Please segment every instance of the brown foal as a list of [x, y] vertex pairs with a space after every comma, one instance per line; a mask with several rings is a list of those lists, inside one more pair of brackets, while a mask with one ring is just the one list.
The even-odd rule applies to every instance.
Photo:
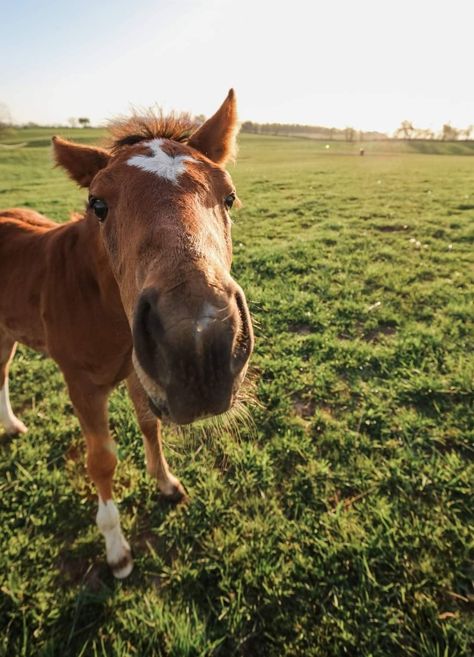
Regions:
[[232, 89], [219, 110], [196, 131], [186, 117], [137, 116], [111, 124], [113, 143], [108, 149], [79, 145], [54, 137], [55, 159], [79, 185], [89, 188], [89, 202], [84, 216], [61, 225], [27, 209], [0, 210], [0, 424], [10, 433], [24, 433], [27, 427], [12, 413], [8, 393], [8, 369], [17, 341], [51, 356], [61, 368], [87, 444], [87, 470], [97, 489], [99, 501], [97, 524], [105, 538], [108, 562], [117, 578], [126, 577], [132, 570], [131, 550], [121, 531], [118, 511], [112, 500], [113, 476], [117, 461], [115, 444], [110, 434], [107, 415], [108, 397], [115, 386], [125, 378], [144, 439], [147, 469], [164, 496], [177, 501], [185, 495], [181, 483], [170, 473], [161, 445], [159, 419], [184, 424], [231, 409], [244, 377], [253, 345], [253, 332], [244, 293], [230, 275], [232, 252], [229, 210], [236, 198], [233, 182], [224, 167], [234, 150], [237, 122], [235, 97]]

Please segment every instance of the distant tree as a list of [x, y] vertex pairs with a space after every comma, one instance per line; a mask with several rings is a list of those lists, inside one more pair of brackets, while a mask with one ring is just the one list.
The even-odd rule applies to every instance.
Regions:
[[0, 133], [6, 131], [12, 124], [12, 118], [8, 106], [4, 103], [0, 101]]
[[412, 139], [415, 133], [415, 129], [411, 121], [406, 120], [401, 123], [400, 127], [396, 130], [394, 136], [399, 139]]
[[426, 140], [433, 139], [435, 135], [434, 134], [432, 130], [428, 129], [424, 129], [420, 128], [421, 129], [414, 129], [413, 138], [415, 139], [422, 140]]
[[76, 117], [70, 117], [68, 120], [68, 122], [71, 128], [75, 128], [77, 127], [78, 121]]
[[468, 125], [464, 130], [460, 130], [459, 132], [459, 136], [465, 140], [469, 140], [471, 137], [471, 135], [474, 130], [474, 125]]
[[441, 135], [441, 139], [448, 141], [456, 140], [458, 138], [459, 134], [459, 130], [448, 123], [444, 124], [443, 125]]
[[345, 140], [348, 142], [353, 142], [355, 138], [356, 132], [354, 128], [350, 127], [346, 127], [344, 131]]
[[250, 121], [246, 121], [242, 123], [241, 128], [242, 132], [253, 133], [257, 132], [257, 125]]
[[79, 117], [77, 120], [80, 126], [84, 128], [89, 127], [90, 125], [90, 119], [87, 117]]

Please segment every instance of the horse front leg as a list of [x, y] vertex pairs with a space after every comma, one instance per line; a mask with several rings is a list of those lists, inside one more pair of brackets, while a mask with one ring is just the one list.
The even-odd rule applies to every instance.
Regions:
[[160, 423], [150, 410], [146, 394], [134, 370], [127, 380], [128, 391], [135, 409], [140, 428], [142, 432], [146, 458], [147, 471], [150, 476], [155, 479], [162, 494], [169, 501], [175, 503], [182, 501], [186, 498], [186, 492], [179, 480], [171, 473], [163, 451]]
[[116, 445], [109, 432], [108, 421], [108, 397], [111, 390], [93, 386], [89, 383], [80, 385], [76, 380], [72, 383], [68, 382], [69, 392], [85, 437], [87, 446], [87, 467], [88, 473], [95, 485], [98, 493], [98, 510], [96, 518], [97, 525], [105, 540], [106, 546], [107, 562], [116, 578], [125, 578], [131, 573], [133, 566], [130, 547], [121, 530], [119, 512], [112, 498], [113, 476], [117, 462]]
[[7, 434], [12, 434], [25, 433], [27, 430], [26, 426], [15, 416], [11, 408], [9, 396], [8, 373], [10, 364], [14, 356], [16, 348], [16, 343], [10, 338], [0, 331], [0, 427], [3, 427]]

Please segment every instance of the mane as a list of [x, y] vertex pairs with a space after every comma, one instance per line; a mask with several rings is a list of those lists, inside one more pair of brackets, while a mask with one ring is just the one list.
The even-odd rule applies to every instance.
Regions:
[[107, 144], [113, 155], [117, 153], [121, 148], [156, 138], [164, 138], [179, 142], [186, 143], [191, 135], [199, 125], [188, 113], [172, 113], [165, 116], [161, 110], [149, 110], [142, 114], [135, 113], [130, 117], [120, 117], [110, 122], [107, 127], [110, 137]]

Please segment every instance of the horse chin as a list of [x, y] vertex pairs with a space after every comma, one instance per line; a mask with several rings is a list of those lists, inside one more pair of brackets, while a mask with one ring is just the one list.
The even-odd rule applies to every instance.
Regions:
[[[152, 397], [147, 394], [149, 407], [152, 413], [161, 421], [165, 424], [187, 425], [205, 420], [216, 416], [216, 413], [206, 413], [198, 414], [189, 418], [184, 419], [180, 418], [176, 418], [172, 416], [168, 402], [166, 400]], [[233, 407], [235, 401], [235, 397], [234, 395], [229, 408], [222, 411], [222, 413], [225, 413]]]
[[132, 357], [136, 373], [146, 394], [150, 411], [161, 421], [166, 424], [188, 425], [194, 422], [201, 421], [227, 412], [233, 407], [240, 384], [245, 374], [245, 370], [239, 375], [238, 380], [234, 385], [231, 397], [225, 408], [218, 409], [214, 409], [214, 412], [199, 412], [198, 408], [194, 413], [184, 413], [180, 412], [178, 416], [173, 411], [173, 402], [170, 403], [167, 396], [162, 388], [152, 379], [145, 372], [141, 366], [134, 352]]

